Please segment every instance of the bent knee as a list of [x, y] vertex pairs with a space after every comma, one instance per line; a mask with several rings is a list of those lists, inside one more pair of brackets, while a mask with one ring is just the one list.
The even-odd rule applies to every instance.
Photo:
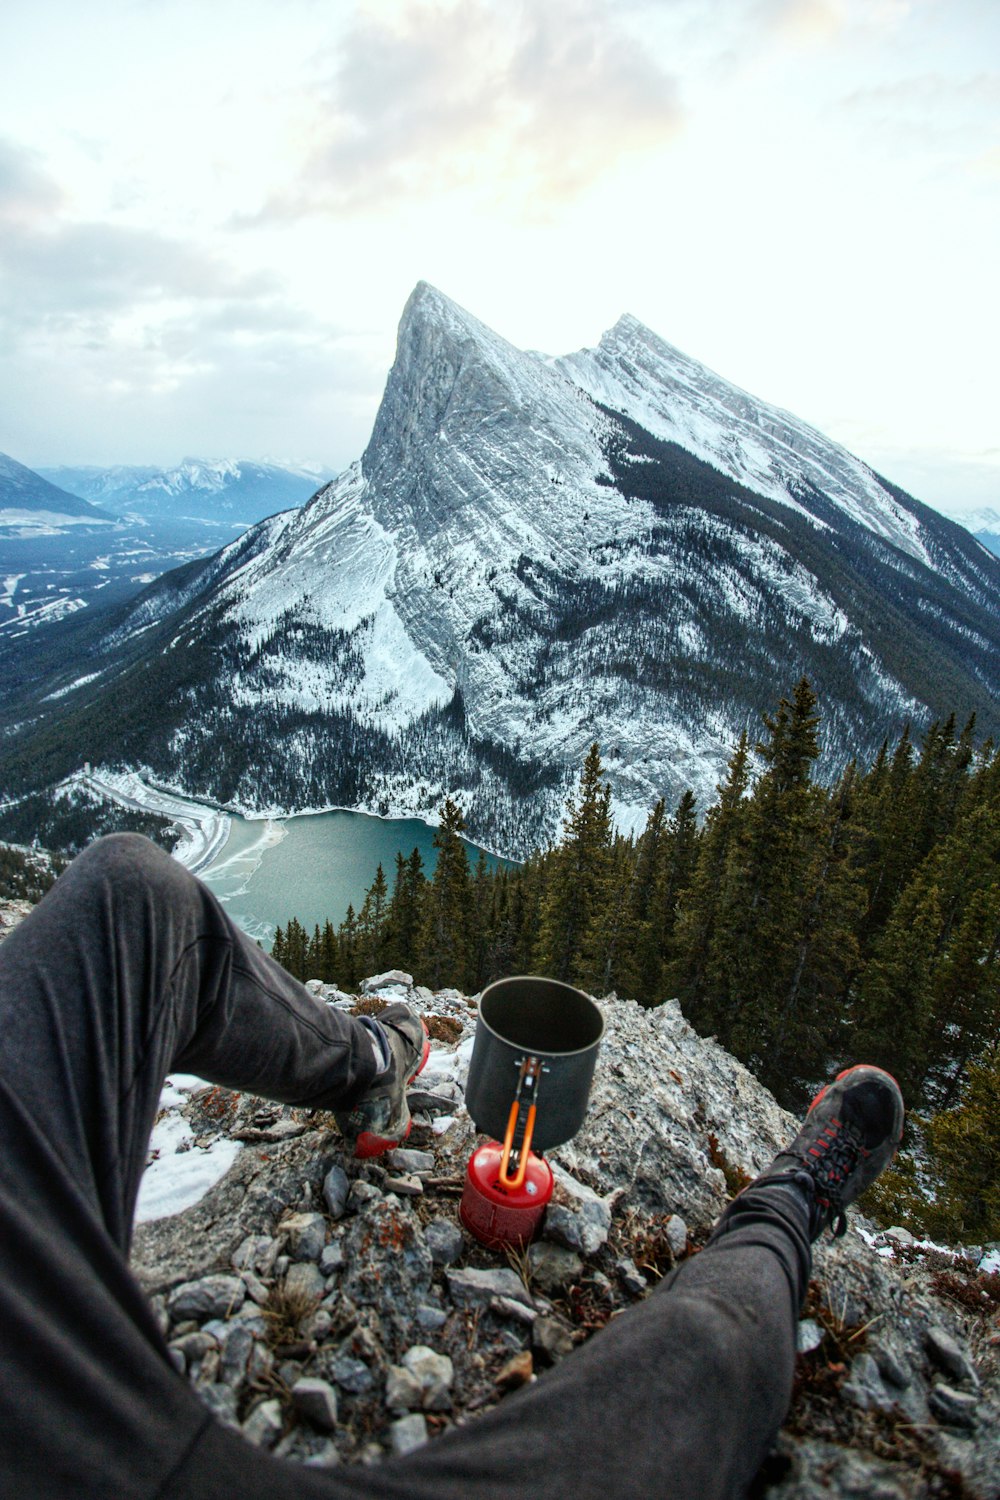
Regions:
[[70, 868], [77, 876], [84, 875], [92, 881], [116, 885], [123, 882], [138, 882], [144, 884], [169, 879], [176, 864], [161, 848], [148, 838], [136, 833], [125, 832], [104, 835], [86, 847], [74, 860]]

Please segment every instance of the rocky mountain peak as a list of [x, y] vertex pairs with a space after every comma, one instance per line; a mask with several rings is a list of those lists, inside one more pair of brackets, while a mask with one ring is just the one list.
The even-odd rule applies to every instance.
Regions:
[[520, 421], [550, 405], [553, 399], [581, 404], [578, 392], [567, 393], [565, 380], [534, 355], [521, 351], [427, 282], [419, 282], [407, 302], [399, 326], [395, 359], [362, 464], [364, 476], [374, 484], [397, 484], [400, 470], [433, 463], [432, 446], [462, 441], [484, 424], [512, 428]]

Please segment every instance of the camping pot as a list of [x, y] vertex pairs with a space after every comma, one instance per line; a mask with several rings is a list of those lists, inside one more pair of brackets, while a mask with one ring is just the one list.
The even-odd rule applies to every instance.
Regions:
[[593, 1000], [576, 988], [554, 980], [531, 976], [515, 976], [492, 983], [482, 994], [466, 1090], [466, 1106], [477, 1128], [502, 1143], [509, 1129], [514, 1103], [529, 1098], [534, 1109], [532, 1131], [525, 1145], [543, 1151], [572, 1139], [583, 1122], [604, 1024], [603, 1016]]

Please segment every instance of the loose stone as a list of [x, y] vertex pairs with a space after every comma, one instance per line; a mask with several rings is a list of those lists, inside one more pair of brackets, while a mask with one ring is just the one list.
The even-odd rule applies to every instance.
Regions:
[[336, 1357], [331, 1364], [330, 1372], [334, 1381], [345, 1390], [352, 1394], [362, 1394], [372, 1389], [375, 1382], [371, 1370], [364, 1362], [350, 1355], [343, 1354]]
[[386, 1177], [385, 1188], [388, 1193], [394, 1193], [399, 1196], [414, 1197], [422, 1195], [423, 1187], [420, 1177], [415, 1175], [400, 1175]]
[[287, 1295], [296, 1297], [321, 1299], [325, 1289], [325, 1279], [317, 1266], [311, 1262], [297, 1262], [289, 1267], [284, 1282], [285, 1291]]
[[928, 1404], [933, 1414], [944, 1424], [969, 1429], [976, 1425], [977, 1417], [977, 1398], [971, 1393], [957, 1390], [943, 1383], [933, 1387], [928, 1395]]
[[449, 1292], [456, 1307], [488, 1306], [492, 1297], [502, 1297], [530, 1308], [531, 1299], [522, 1282], [513, 1270], [504, 1268], [479, 1270], [471, 1269], [447, 1270], [446, 1275]]
[[419, 1382], [422, 1392], [422, 1404], [425, 1410], [437, 1411], [451, 1408], [451, 1389], [454, 1378], [454, 1370], [452, 1360], [427, 1346], [414, 1345], [403, 1356], [403, 1366]]
[[412, 990], [413, 984], [413, 976], [399, 969], [393, 969], [362, 980], [361, 993], [370, 994], [389, 986], [397, 986]]
[[211, 1384], [197, 1387], [199, 1396], [216, 1418], [225, 1426], [239, 1428], [236, 1392], [228, 1386]]
[[343, 1268], [345, 1260], [343, 1242], [339, 1238], [324, 1247], [319, 1262], [320, 1271], [324, 1277], [330, 1276]]
[[464, 1237], [457, 1225], [451, 1221], [443, 1218], [437, 1218], [427, 1224], [424, 1231], [424, 1237], [430, 1251], [434, 1265], [443, 1267], [451, 1265], [460, 1258], [464, 1248]]
[[393, 1411], [408, 1411], [421, 1408], [423, 1402], [423, 1388], [419, 1379], [412, 1372], [400, 1365], [390, 1365], [387, 1374], [385, 1397], [387, 1407]]
[[368, 1205], [380, 1200], [382, 1196], [380, 1189], [373, 1184], [360, 1180], [355, 1180], [351, 1185], [347, 1199], [347, 1209], [353, 1212], [358, 1212]]
[[688, 1237], [688, 1229], [685, 1221], [679, 1214], [671, 1214], [665, 1223], [665, 1232], [670, 1249], [675, 1258], [683, 1256], [686, 1252]]
[[580, 1277], [583, 1271], [583, 1261], [578, 1253], [558, 1245], [541, 1241], [530, 1246], [528, 1256], [532, 1281], [550, 1295], [561, 1291]]
[[277, 1399], [269, 1399], [256, 1406], [242, 1426], [243, 1435], [256, 1446], [271, 1449], [281, 1436], [283, 1426], [280, 1403]]
[[611, 1215], [610, 1205], [591, 1189], [575, 1179], [556, 1163], [551, 1163], [556, 1183], [569, 1200], [569, 1204], [554, 1202], [548, 1207], [545, 1223], [545, 1236], [587, 1255], [595, 1254], [606, 1242], [610, 1231]]
[[634, 1296], [642, 1296], [648, 1289], [648, 1284], [645, 1277], [640, 1271], [631, 1258], [625, 1257], [616, 1261], [615, 1268], [625, 1290]]
[[797, 1352], [804, 1354], [809, 1353], [819, 1348], [824, 1336], [823, 1330], [814, 1319], [804, 1319], [799, 1321], [797, 1329], [796, 1344]]
[[351, 1185], [346, 1173], [339, 1164], [333, 1164], [323, 1180], [323, 1194], [330, 1216], [335, 1220], [340, 1219], [344, 1214]]
[[303, 1467], [320, 1468], [330, 1468], [339, 1465], [341, 1461], [340, 1455], [332, 1439], [328, 1439], [320, 1449], [303, 1460]]
[[940, 1327], [932, 1325], [927, 1328], [925, 1335], [925, 1345], [930, 1356], [946, 1374], [978, 1390], [980, 1384], [978, 1375], [968, 1356], [955, 1340]]
[[326, 1242], [326, 1223], [322, 1214], [310, 1212], [292, 1214], [285, 1218], [280, 1226], [283, 1233], [287, 1235], [289, 1253], [295, 1261], [318, 1262]]
[[213, 1274], [179, 1286], [169, 1295], [168, 1308], [172, 1319], [177, 1322], [192, 1318], [201, 1320], [206, 1318], [223, 1317], [241, 1306], [247, 1292], [241, 1277], [225, 1274]]
[[433, 1153], [410, 1148], [395, 1148], [388, 1152], [385, 1159], [388, 1166], [397, 1172], [405, 1174], [429, 1173], [434, 1171], [436, 1165]]
[[510, 1358], [496, 1376], [495, 1384], [503, 1390], [513, 1390], [529, 1382], [534, 1374], [531, 1350], [523, 1350]]
[[885, 1344], [875, 1344], [869, 1349], [877, 1364], [884, 1380], [901, 1390], [908, 1388], [912, 1381], [912, 1373], [906, 1364], [893, 1348]]
[[544, 1362], [553, 1364], [564, 1358], [573, 1351], [574, 1346], [570, 1330], [561, 1320], [554, 1317], [539, 1317], [532, 1327], [532, 1346]]
[[322, 1430], [333, 1431], [336, 1426], [338, 1414], [338, 1405], [336, 1391], [328, 1381], [315, 1377], [303, 1377], [296, 1381], [291, 1390], [293, 1405], [298, 1412]]
[[863, 1352], [855, 1357], [851, 1364], [849, 1378], [843, 1388], [843, 1394], [862, 1410], [872, 1409], [889, 1410], [894, 1403], [886, 1390], [877, 1363], [869, 1353]]
[[170, 1343], [170, 1347], [183, 1353], [186, 1359], [192, 1363], [201, 1359], [209, 1349], [216, 1347], [217, 1341], [213, 1334], [205, 1329], [175, 1337]]
[[428, 1438], [426, 1420], [421, 1413], [413, 1413], [392, 1423], [389, 1428], [390, 1445], [394, 1454], [400, 1456], [413, 1451], [426, 1443]]
[[495, 1296], [490, 1299], [489, 1309], [499, 1317], [509, 1319], [531, 1327], [538, 1316], [538, 1312], [535, 1307], [526, 1305], [521, 1302], [505, 1296]]
[[255, 1342], [252, 1332], [244, 1325], [236, 1324], [231, 1326], [231, 1330], [225, 1340], [222, 1351], [219, 1370], [221, 1381], [237, 1390], [245, 1380], [250, 1355]]
[[240, 1272], [249, 1296], [257, 1306], [266, 1306], [270, 1295], [270, 1290], [266, 1285], [253, 1271], [246, 1269]]

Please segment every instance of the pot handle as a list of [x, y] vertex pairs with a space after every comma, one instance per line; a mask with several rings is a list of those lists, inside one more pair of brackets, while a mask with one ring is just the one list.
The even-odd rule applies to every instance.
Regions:
[[[498, 1178], [498, 1185], [502, 1191], [511, 1192], [519, 1190], [524, 1183], [537, 1110], [536, 1099], [542, 1067], [540, 1058], [527, 1056], [522, 1062], [517, 1091], [509, 1113]], [[515, 1146], [515, 1137], [526, 1096], [530, 1099], [522, 1138]], [[514, 1175], [509, 1174], [512, 1158], [515, 1166]]]

